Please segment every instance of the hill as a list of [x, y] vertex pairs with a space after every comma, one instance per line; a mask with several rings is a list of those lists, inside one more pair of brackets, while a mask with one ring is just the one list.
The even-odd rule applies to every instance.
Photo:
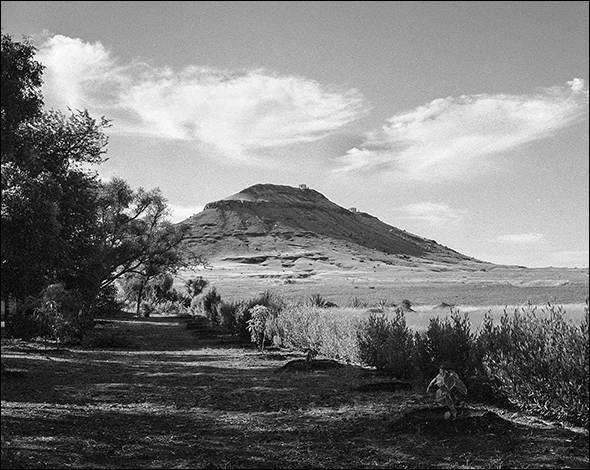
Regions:
[[415, 235], [385, 223], [370, 214], [342, 207], [332, 202], [319, 192], [309, 188], [267, 184], [257, 184], [225, 198], [206, 205], [203, 211], [182, 222], [190, 226], [190, 235], [185, 244], [211, 260], [234, 261], [244, 263], [261, 263], [271, 258], [278, 259], [288, 265], [303, 256], [312, 259], [334, 263], [338, 263], [338, 254], [351, 253], [359, 257], [369, 257], [391, 265], [409, 266], [421, 261], [433, 263], [475, 265], [489, 264], [464, 255], [432, 240]]

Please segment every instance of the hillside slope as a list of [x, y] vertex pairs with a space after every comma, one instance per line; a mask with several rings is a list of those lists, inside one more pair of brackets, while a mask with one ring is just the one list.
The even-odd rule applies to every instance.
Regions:
[[367, 213], [351, 211], [335, 204], [320, 193], [312, 189], [269, 184], [257, 184], [218, 201], [207, 204], [202, 212], [182, 222], [190, 226], [190, 235], [186, 242], [188, 247], [210, 259], [231, 260], [247, 263], [260, 263], [271, 257], [279, 258], [287, 262], [302, 256], [329, 261], [335, 261], [339, 253], [346, 252], [377, 259], [390, 264], [406, 265], [421, 260], [439, 263], [475, 265], [489, 264], [464, 255], [431, 240], [412, 234], [383, 222]]

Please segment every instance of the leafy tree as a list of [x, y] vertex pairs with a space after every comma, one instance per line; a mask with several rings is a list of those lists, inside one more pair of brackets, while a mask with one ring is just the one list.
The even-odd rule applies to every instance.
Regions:
[[100, 228], [99, 233], [97, 260], [94, 264], [96, 280], [95, 289], [103, 288], [126, 276], [138, 276], [137, 295], [139, 303], [148, 281], [166, 273], [174, 273], [180, 268], [190, 263], [181, 255], [180, 246], [189, 227], [182, 225], [172, 225], [167, 218], [169, 209], [159, 189], [147, 191], [141, 188], [134, 192], [127, 182], [119, 178], [115, 178], [102, 186], [97, 203], [98, 220]]
[[43, 111], [40, 90], [43, 66], [33, 60], [35, 49], [27, 39], [21, 44], [2, 34], [2, 157], [1, 178], [2, 200], [1, 216], [2, 272], [2, 298], [24, 302], [28, 298], [41, 296], [47, 286], [60, 283], [64, 289], [80, 295], [85, 315], [91, 316], [102, 291], [127, 274], [141, 275], [145, 282], [165, 272], [174, 272], [179, 266], [189, 263], [177, 250], [183, 238], [187, 227], [173, 225], [167, 221], [168, 207], [159, 189], [133, 191], [127, 182], [117, 177], [106, 184], [100, 181], [93, 166], [103, 162], [108, 140], [104, 132], [110, 123], [103, 117], [98, 122], [85, 111], [73, 111], [67, 116], [58, 111]]
[[1, 240], [2, 246], [2, 300], [10, 298], [22, 301], [31, 296], [37, 296], [50, 284], [64, 282], [67, 289], [83, 289], [86, 283], [83, 279], [87, 267], [81, 263], [93, 242], [90, 234], [95, 226], [94, 205], [98, 190], [98, 178], [90, 171], [89, 166], [103, 161], [107, 139], [103, 131], [109, 124], [104, 118], [98, 123], [84, 111], [71, 112], [69, 117], [58, 111], [43, 111], [40, 92], [42, 65], [33, 60], [35, 49], [27, 39], [24, 43], [13, 42], [10, 36], [2, 34], [2, 163], [1, 172], [2, 206]]
[[40, 115], [43, 103], [40, 91], [42, 72], [44, 67], [38, 62], [33, 59], [36, 50], [29, 39], [25, 38], [23, 42], [14, 42], [10, 36], [2, 33], [1, 39], [1, 128], [2, 162], [14, 155], [18, 145], [14, 137], [17, 129], [21, 123]]

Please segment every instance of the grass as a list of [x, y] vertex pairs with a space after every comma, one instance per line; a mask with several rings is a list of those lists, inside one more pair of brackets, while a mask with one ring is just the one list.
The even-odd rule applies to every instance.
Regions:
[[343, 364], [341, 368], [288, 372], [284, 365], [303, 357], [300, 353], [276, 348], [264, 354], [222, 336], [208, 336], [187, 330], [182, 319], [162, 316], [150, 318], [118, 318], [105, 321], [98, 329], [116, 330], [139, 349], [44, 349], [42, 344], [2, 340], [2, 361], [6, 368], [2, 374], [2, 468], [476, 468], [588, 468], [588, 432], [583, 429], [569, 428], [518, 412], [467, 403], [456, 421], [444, 421], [442, 413], [422, 389], [405, 389], [383, 392], [360, 391], [362, 385], [382, 383], [385, 379], [369, 369]]

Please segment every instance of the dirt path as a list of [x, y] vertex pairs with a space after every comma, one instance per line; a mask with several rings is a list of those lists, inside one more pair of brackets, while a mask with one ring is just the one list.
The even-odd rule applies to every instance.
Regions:
[[2, 468], [413, 468], [588, 468], [588, 432], [568, 429], [518, 414], [469, 404], [457, 421], [444, 421], [441, 410], [433, 407], [419, 391], [368, 386], [384, 382], [371, 371], [351, 365], [309, 371], [287, 372], [282, 366], [302, 355], [278, 350], [263, 354], [223, 336], [198, 335], [176, 317], [158, 317], [143, 319], [127, 317], [101, 323], [97, 333], [116, 333], [138, 349], [116, 350], [85, 349], [47, 350], [37, 344], [2, 341], [2, 362], [9, 368], [2, 376]]

